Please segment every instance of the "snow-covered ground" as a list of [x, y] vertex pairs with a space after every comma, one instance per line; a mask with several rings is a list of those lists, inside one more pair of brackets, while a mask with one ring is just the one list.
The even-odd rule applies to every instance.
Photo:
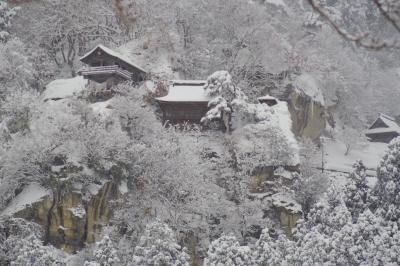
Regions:
[[362, 160], [367, 168], [368, 181], [371, 186], [376, 182], [376, 177], [375, 179], [376, 171], [375, 170], [380, 160], [383, 156], [388, 145], [384, 143], [378, 143], [370, 142], [366, 143], [363, 147], [352, 150], [350, 152], [347, 156], [344, 155], [346, 148], [344, 144], [338, 141], [326, 140], [325, 143], [325, 169], [336, 172], [332, 173], [339, 182], [340, 183], [345, 183], [348, 175], [352, 170], [352, 166], [356, 160]]
[[110, 114], [112, 110], [111, 107], [111, 103], [112, 99], [110, 99], [110, 100], [102, 102], [97, 102], [89, 105], [90, 108], [92, 109], [93, 113], [101, 117], [101, 118], [105, 118]]
[[43, 100], [58, 99], [62, 99], [73, 96], [73, 95], [78, 93], [84, 90], [87, 83], [87, 79], [86, 81], [82, 76], [78, 76], [73, 78], [67, 79], [58, 79], [51, 82], [46, 86], [46, 89], [43, 94]]

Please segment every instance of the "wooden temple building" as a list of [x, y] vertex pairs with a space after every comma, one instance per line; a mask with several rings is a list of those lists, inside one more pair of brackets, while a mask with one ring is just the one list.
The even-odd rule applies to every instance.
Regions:
[[88, 65], [78, 71], [78, 74], [83, 76], [84, 78], [100, 83], [106, 82], [111, 85], [116, 84], [121, 81], [129, 80], [136, 81], [141, 81], [146, 78], [147, 72], [142, 68], [138, 66], [122, 55], [102, 45], [98, 45], [79, 59], [79, 60]]
[[155, 98], [162, 111], [164, 123], [165, 122], [177, 123], [186, 121], [189, 122], [199, 123], [201, 119], [206, 113], [208, 110], [208, 103], [211, 99], [206, 93], [203, 88], [206, 83], [204, 80], [175, 80], [170, 82], [168, 95], [163, 97]]
[[400, 136], [400, 127], [396, 122], [394, 118], [387, 115], [381, 113], [379, 116], [373, 123], [365, 133], [368, 139], [373, 142], [379, 142], [388, 143], [393, 139], [399, 136]]

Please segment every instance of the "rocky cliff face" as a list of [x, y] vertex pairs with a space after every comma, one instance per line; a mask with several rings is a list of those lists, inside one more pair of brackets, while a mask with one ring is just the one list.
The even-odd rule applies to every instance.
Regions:
[[293, 199], [293, 195], [282, 191], [290, 190], [299, 170], [299, 166], [287, 166], [275, 167], [271, 166], [260, 169], [251, 176], [249, 186], [250, 197], [262, 199], [271, 203], [272, 208], [275, 212], [275, 216], [285, 230], [288, 235], [291, 235], [293, 230], [296, 226], [297, 222], [302, 216], [301, 206]]
[[291, 114], [292, 122], [292, 130], [296, 136], [308, 138], [315, 140], [319, 137], [326, 126], [326, 108], [321, 102], [315, 101], [307, 95], [293, 89], [288, 98], [288, 107]]
[[14, 216], [37, 222], [45, 228], [46, 232], [46, 242], [51, 244], [68, 252], [75, 252], [83, 248], [85, 243], [93, 243], [97, 234], [101, 231], [103, 225], [107, 223], [112, 215], [111, 206], [112, 200], [118, 198], [119, 193], [117, 185], [111, 181], [104, 184], [97, 192], [97, 193], [88, 199], [85, 199], [80, 191], [71, 191], [64, 193], [55, 200], [54, 197], [48, 196], [21, 211], [17, 212]]

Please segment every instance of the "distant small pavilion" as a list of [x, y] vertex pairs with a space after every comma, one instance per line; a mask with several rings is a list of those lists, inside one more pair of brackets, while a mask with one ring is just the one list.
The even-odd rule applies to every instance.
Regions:
[[206, 83], [204, 80], [174, 80], [170, 83], [168, 95], [162, 97], [156, 98], [156, 100], [162, 110], [164, 122], [168, 121], [174, 123], [185, 122], [185, 121], [197, 123], [200, 123], [201, 118], [208, 112], [208, 104], [211, 99], [206, 93], [203, 88]]
[[257, 98], [259, 102], [263, 104], [267, 104], [269, 106], [273, 106], [277, 104], [278, 102], [278, 100], [274, 97], [269, 95], [265, 95], [265, 96]]
[[108, 82], [116, 83], [127, 80], [137, 81], [141, 81], [145, 79], [147, 72], [142, 68], [138, 66], [122, 55], [102, 45], [98, 45], [79, 59], [87, 65], [78, 71], [78, 74], [83, 76], [86, 79], [92, 80], [99, 83]]
[[400, 128], [393, 117], [380, 113], [379, 116], [373, 123], [365, 133], [369, 140], [373, 142], [379, 142], [388, 143], [393, 139], [399, 136], [400, 136]]

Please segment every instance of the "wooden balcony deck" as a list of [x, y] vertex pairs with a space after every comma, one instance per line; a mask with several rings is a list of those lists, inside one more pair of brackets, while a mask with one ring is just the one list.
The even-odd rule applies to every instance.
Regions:
[[111, 75], [117, 75], [127, 80], [132, 79], [132, 73], [119, 67], [118, 65], [111, 65], [113, 66], [109, 66], [89, 67], [85, 67], [79, 70], [78, 74], [83, 76], [86, 78], [88, 78], [96, 76], [101, 76], [105, 77]]

